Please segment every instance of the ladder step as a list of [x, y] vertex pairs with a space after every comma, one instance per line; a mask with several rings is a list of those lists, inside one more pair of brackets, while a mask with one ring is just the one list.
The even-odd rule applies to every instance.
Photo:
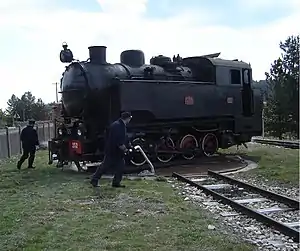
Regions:
[[224, 212], [220, 213], [221, 216], [226, 217], [230, 217], [239, 215], [239, 213], [235, 212]]
[[284, 208], [276, 207], [272, 207], [270, 208], [266, 208], [255, 210], [261, 213], [270, 213], [284, 211], [289, 211], [293, 209], [289, 208]]
[[300, 222], [294, 222], [290, 223], [282, 223], [289, 227], [293, 227], [291, 228], [295, 227], [298, 227], [299, 229], [300, 225]]
[[265, 198], [248, 198], [250, 199], [245, 199], [233, 200], [236, 202], [240, 204], [252, 203], [257, 202], [261, 202], [269, 200]]
[[203, 187], [210, 189], [220, 189], [233, 187], [229, 184], [216, 184], [214, 185], [203, 185]]
[[204, 178], [192, 178], [191, 181], [196, 182], [200, 182], [205, 181], [208, 179]]

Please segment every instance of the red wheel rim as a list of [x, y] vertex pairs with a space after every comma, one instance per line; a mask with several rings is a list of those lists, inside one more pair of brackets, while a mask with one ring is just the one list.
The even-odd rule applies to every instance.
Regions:
[[214, 134], [210, 133], [204, 136], [202, 143], [202, 150], [205, 155], [208, 156], [208, 157], [213, 155], [218, 149], [218, 140], [216, 136]]
[[[188, 134], [183, 137], [180, 143], [180, 148], [184, 150], [190, 150], [194, 149], [198, 147], [198, 143], [196, 139], [193, 135]], [[194, 158], [196, 154], [190, 153], [187, 154], [182, 154], [183, 158], [187, 159], [189, 160]]]
[[[163, 151], [163, 150], [167, 151], [171, 151], [174, 150], [175, 146], [174, 142], [173, 141], [170, 137], [162, 137], [157, 145], [156, 150], [159, 151]], [[170, 161], [174, 156], [174, 154], [172, 153], [159, 153], [157, 152], [157, 159], [161, 162], [166, 163]]]

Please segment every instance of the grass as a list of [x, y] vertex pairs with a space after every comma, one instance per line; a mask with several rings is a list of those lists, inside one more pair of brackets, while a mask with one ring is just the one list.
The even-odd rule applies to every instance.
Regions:
[[[20, 172], [15, 168], [16, 159], [11, 159], [0, 164], [0, 205], [1, 209], [0, 222], [0, 251], [11, 250], [110, 250], [119, 251], [132, 250], [164, 250], [168, 251], [183, 250], [218, 250], [222, 251], [231, 250], [253, 250], [253, 247], [235, 240], [203, 211], [182, 198], [167, 182], [140, 180], [123, 180], [127, 188], [120, 190], [111, 188], [109, 181], [103, 179], [100, 192], [90, 187], [85, 175], [71, 173], [66, 171], [62, 172], [52, 166], [47, 166], [46, 152], [39, 152], [36, 159], [37, 170], [29, 170], [25, 169]], [[216, 230], [208, 230], [208, 224], [215, 224]]]
[[286, 183], [291, 185], [295, 185], [299, 186], [299, 149], [288, 149], [265, 145], [249, 145], [249, 149], [242, 148], [236, 153], [236, 148], [231, 148], [222, 152], [229, 153], [240, 154], [241, 156], [249, 159], [254, 161], [258, 163], [258, 168], [251, 170], [247, 173], [251, 175], [261, 177], [266, 179], [271, 180], [277, 181], [281, 183]]

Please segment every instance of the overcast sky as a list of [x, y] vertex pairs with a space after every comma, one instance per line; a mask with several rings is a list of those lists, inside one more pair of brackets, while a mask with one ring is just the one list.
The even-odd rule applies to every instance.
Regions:
[[1, 78], [0, 107], [6, 107], [6, 103], [12, 94], [20, 95], [28, 91], [48, 102], [55, 100], [55, 87], [52, 83], [59, 81], [65, 66], [58, 60], [62, 42], [66, 41], [72, 50], [75, 57], [83, 60], [88, 58], [88, 45], [107, 45], [107, 60], [112, 63], [119, 62], [119, 54], [126, 49], [140, 49], [145, 52], [147, 63], [153, 55], [163, 54], [171, 57], [178, 52], [182, 57], [221, 52], [221, 58], [234, 59], [238, 58], [246, 62], [250, 62], [253, 68], [253, 76], [255, 80], [264, 79], [264, 72], [269, 70], [271, 63], [281, 54], [278, 45], [281, 40], [285, 40], [287, 36], [299, 34], [300, 28], [300, 0], [125, 0], [0, 0], [0, 68]]

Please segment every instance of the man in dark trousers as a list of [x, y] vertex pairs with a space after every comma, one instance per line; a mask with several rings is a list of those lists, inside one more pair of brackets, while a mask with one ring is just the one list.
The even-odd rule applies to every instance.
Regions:
[[118, 120], [115, 121], [110, 125], [105, 145], [105, 155], [103, 163], [98, 167], [92, 178], [90, 182], [94, 187], [99, 187], [98, 181], [101, 177], [107, 170], [111, 168], [114, 172], [114, 177], [112, 183], [112, 187], [126, 187], [120, 184], [121, 180], [122, 180], [123, 172], [125, 165], [124, 155], [128, 152], [126, 145], [126, 138], [127, 140], [126, 131], [126, 126], [130, 121], [132, 117], [130, 113], [126, 112], [123, 112]]
[[33, 120], [29, 120], [29, 124], [23, 129], [21, 133], [20, 138], [22, 144], [23, 154], [17, 164], [17, 168], [20, 170], [22, 165], [24, 161], [28, 158], [28, 168], [35, 168], [33, 167], [34, 157], [35, 159], [36, 146], [39, 145], [38, 135], [36, 130], [34, 128], [35, 121]]

